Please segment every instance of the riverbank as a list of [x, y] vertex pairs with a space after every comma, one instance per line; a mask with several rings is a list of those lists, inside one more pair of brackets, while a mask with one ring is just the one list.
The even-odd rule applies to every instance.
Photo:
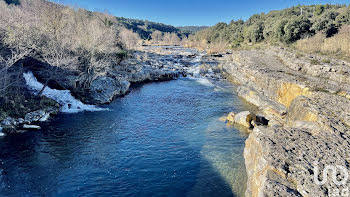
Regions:
[[[61, 112], [71, 113], [83, 111], [100, 110], [97, 106], [102, 106], [101, 110], [103, 110], [103, 105], [112, 102], [115, 98], [120, 97], [128, 93], [133, 84], [145, 83], [155, 81], [164, 81], [174, 79], [183, 76], [193, 76], [197, 77], [202, 75], [219, 78], [219, 70], [209, 70], [200, 66], [207, 64], [200, 59], [204, 55], [193, 49], [185, 49], [181, 47], [161, 46], [146, 46], [140, 50], [131, 52], [128, 58], [120, 62], [117, 66], [111, 67], [104, 73], [98, 73], [98, 76], [93, 79], [90, 86], [83, 89], [75, 85], [79, 77], [73, 72], [66, 72], [64, 82], [66, 89], [56, 84], [50, 84], [42, 91], [48, 73], [42, 72], [46, 69], [50, 69], [48, 65], [43, 64], [31, 58], [23, 60], [20, 64], [23, 71], [23, 76], [19, 76], [22, 80], [22, 89], [27, 92], [26, 99], [30, 101], [40, 101], [40, 104], [36, 104], [28, 105], [25, 113], [16, 117], [6, 116], [2, 116], [0, 120], [0, 126], [3, 133], [16, 133], [40, 128], [40, 122], [46, 121], [51, 116]], [[51, 102], [41, 102], [45, 99]], [[40, 99], [36, 95], [41, 94]], [[6, 112], [3, 114], [12, 114]]]
[[[316, 168], [323, 170], [326, 165], [339, 165], [349, 170], [349, 156], [350, 96], [349, 80], [350, 67], [348, 62], [315, 55], [311, 55], [280, 48], [270, 48], [263, 50], [254, 50], [233, 52], [233, 54], [223, 54], [217, 59], [228, 78], [239, 85], [238, 94], [242, 98], [258, 107], [260, 115], [266, 117], [269, 121], [268, 127], [258, 126], [253, 129], [246, 142], [244, 154], [248, 177], [246, 196], [328, 196], [347, 188], [346, 184], [336, 185], [330, 178], [321, 184], [316, 184], [314, 176], [323, 180]], [[338, 180], [343, 180], [343, 175], [339, 174]]]
[[244, 196], [246, 179], [246, 174], [243, 155], [244, 143], [248, 135], [218, 119], [228, 111], [243, 111], [249, 109], [235, 93], [235, 86], [228, 82], [196, 77], [180, 77], [179, 79], [159, 82], [144, 83], [131, 86], [130, 92], [124, 96], [117, 98], [106, 106], [109, 110], [77, 113], [60, 113], [49, 121], [41, 124], [41, 130], [20, 134], [8, 135], [0, 139], [0, 196], [102, 196], [106, 195], [124, 197], [135, 196], [139, 197], [158, 196]]

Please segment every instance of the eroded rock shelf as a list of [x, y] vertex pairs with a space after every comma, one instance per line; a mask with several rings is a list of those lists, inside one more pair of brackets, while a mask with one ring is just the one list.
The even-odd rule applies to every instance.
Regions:
[[[337, 165], [342, 166], [349, 170], [350, 137], [349, 136], [350, 112], [349, 63], [337, 60], [317, 65], [310, 64], [310, 59], [323, 57], [314, 56], [298, 57], [291, 51], [279, 48], [272, 48], [265, 50], [240, 51], [218, 58], [224, 71], [229, 79], [240, 85], [238, 92], [239, 96], [259, 108], [259, 113], [270, 120], [268, 127], [258, 126], [253, 129], [246, 142], [244, 154], [248, 177], [246, 196], [330, 196], [346, 190], [347, 185], [336, 185], [330, 177], [325, 184], [320, 185], [316, 184], [314, 176], [321, 179], [321, 175], [316, 174], [315, 168], [323, 169], [327, 165]], [[339, 173], [337, 179], [342, 180], [343, 176]]]

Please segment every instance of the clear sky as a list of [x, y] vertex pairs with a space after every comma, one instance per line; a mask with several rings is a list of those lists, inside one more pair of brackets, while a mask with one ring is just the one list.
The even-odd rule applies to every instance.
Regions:
[[151, 21], [159, 22], [176, 26], [186, 26], [190, 25], [203, 26], [210, 26], [220, 22], [229, 22], [233, 19], [246, 19], [253, 14], [286, 8], [294, 5], [303, 4], [328, 4], [348, 4], [349, 0], [51, 0], [53, 1], [61, 3], [84, 8], [93, 11], [100, 11], [102, 12], [106, 10], [113, 15], [127, 18], [144, 19]]

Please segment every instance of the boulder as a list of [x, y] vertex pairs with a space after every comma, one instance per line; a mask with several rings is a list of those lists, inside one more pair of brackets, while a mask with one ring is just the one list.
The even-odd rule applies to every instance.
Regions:
[[114, 79], [110, 77], [102, 76], [104, 77], [100, 77], [93, 81], [90, 87], [89, 92], [90, 92], [89, 99], [90, 100], [92, 104], [101, 104], [110, 103], [113, 99], [114, 97], [125, 94], [129, 89], [130, 85], [131, 84], [127, 81], [122, 79]]
[[233, 123], [235, 122], [235, 118], [236, 114], [234, 112], [230, 112], [226, 118], [227, 121]]
[[239, 124], [243, 126], [248, 128], [252, 128], [251, 122], [252, 120], [252, 114], [248, 111], [245, 111], [241, 112], [236, 115], [235, 115], [234, 119], [234, 123]]
[[46, 112], [43, 110], [36, 110], [38, 111], [31, 112], [26, 114], [24, 120], [25, 123], [29, 124], [33, 122], [37, 122], [45, 116], [46, 116]]

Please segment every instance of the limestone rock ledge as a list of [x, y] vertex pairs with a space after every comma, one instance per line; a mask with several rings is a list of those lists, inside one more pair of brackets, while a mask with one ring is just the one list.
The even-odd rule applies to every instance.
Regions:
[[350, 153], [350, 148], [344, 149], [340, 146], [349, 147], [349, 136], [334, 135], [328, 132], [322, 132], [317, 136], [313, 136], [308, 129], [288, 128], [281, 127], [277, 128], [256, 127], [247, 139], [244, 154], [248, 177], [246, 196], [330, 196], [335, 189], [343, 190], [348, 185], [335, 185], [330, 177], [324, 185], [317, 185], [314, 180], [315, 170], [315, 166], [322, 170], [325, 165], [333, 165], [348, 166], [348, 162], [345, 156]]
[[[350, 181], [336, 185], [330, 172], [327, 181], [321, 184], [316, 184], [323, 180], [322, 173], [326, 166], [341, 166], [350, 173], [350, 95], [349, 72], [335, 72], [334, 70], [349, 71], [348, 64], [338, 63], [334, 60], [332, 65], [318, 65], [319, 70], [315, 71], [311, 70], [307, 59], [298, 59], [293, 54], [282, 49], [267, 49], [263, 50], [240, 51], [220, 58], [222, 68], [228, 79], [239, 85], [237, 91], [239, 96], [259, 108], [259, 112], [270, 120], [268, 127], [256, 126], [246, 141], [244, 154], [248, 178], [246, 196], [338, 196], [350, 186]], [[338, 169], [337, 180], [343, 180], [344, 176]]]

